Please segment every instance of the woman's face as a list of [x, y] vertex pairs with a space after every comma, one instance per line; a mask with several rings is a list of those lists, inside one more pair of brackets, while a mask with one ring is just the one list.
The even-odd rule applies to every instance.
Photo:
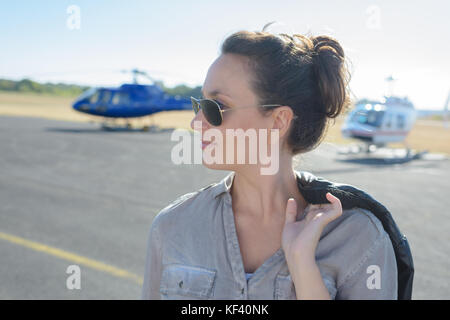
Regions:
[[[195, 130], [201, 131], [202, 141], [212, 142], [203, 149], [203, 163], [207, 168], [235, 171], [243, 166], [255, 165], [249, 156], [256, 157], [256, 166], [260, 164], [260, 143], [264, 144], [270, 154], [271, 129], [279, 127], [279, 119], [275, 115], [282, 111], [281, 120], [293, 112], [287, 107], [278, 108], [268, 116], [263, 116], [258, 108], [258, 98], [251, 88], [250, 83], [252, 74], [246, 62], [246, 57], [233, 54], [223, 54], [216, 59], [209, 69], [202, 90], [204, 98], [216, 100], [224, 106], [223, 110], [230, 110], [223, 113], [223, 120], [221, 125], [216, 127], [207, 122], [202, 111], [198, 112], [191, 122], [191, 127]], [[218, 151], [223, 164], [205, 162], [205, 153], [214, 156]], [[216, 134], [222, 135], [222, 143], [214, 142]], [[256, 137], [256, 143], [250, 143], [249, 138], [244, 136], [246, 132], [248, 136]], [[227, 129], [232, 129], [233, 136], [227, 136]], [[200, 126], [195, 128], [195, 121], [199, 121]], [[245, 160], [244, 164], [238, 161], [238, 157]], [[238, 140], [245, 141], [245, 145], [239, 144]], [[220, 156], [220, 150], [222, 150], [222, 155]], [[275, 104], [278, 102], [270, 102]], [[243, 130], [233, 131], [237, 129]], [[280, 130], [280, 138], [282, 134]]]

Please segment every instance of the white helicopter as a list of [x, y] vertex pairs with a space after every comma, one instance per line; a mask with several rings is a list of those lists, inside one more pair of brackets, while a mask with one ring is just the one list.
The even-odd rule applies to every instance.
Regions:
[[[364, 149], [368, 153], [389, 143], [403, 143], [406, 147], [408, 156], [411, 150], [405, 140], [413, 126], [417, 118], [417, 111], [407, 97], [402, 98], [390, 95], [378, 100], [361, 100], [357, 102], [354, 109], [349, 113], [341, 130], [343, 137], [357, 139], [363, 142], [363, 144], [358, 145], [358, 152]], [[391, 75], [385, 80], [390, 81], [394, 81]]]

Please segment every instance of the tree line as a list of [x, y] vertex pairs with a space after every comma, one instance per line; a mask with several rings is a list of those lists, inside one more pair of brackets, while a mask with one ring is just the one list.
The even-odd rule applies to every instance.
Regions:
[[[76, 97], [91, 87], [85, 86], [62, 83], [41, 83], [28, 79], [23, 79], [18, 81], [5, 79], [0, 79], [0, 91], [5, 91], [21, 93], [33, 93], [54, 95], [61, 96]], [[166, 87], [162, 81], [158, 81], [155, 83], [163, 89], [163, 91], [171, 95], [178, 95], [184, 97], [188, 97], [192, 96], [196, 97], [200, 97], [201, 93], [201, 86], [191, 87], [183, 84], [172, 87]]]

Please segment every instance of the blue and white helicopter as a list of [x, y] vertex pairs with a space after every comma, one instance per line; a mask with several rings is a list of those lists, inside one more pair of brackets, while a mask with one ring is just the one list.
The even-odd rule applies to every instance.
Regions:
[[[170, 95], [164, 92], [162, 88], [145, 72], [134, 68], [131, 72], [133, 75], [133, 84], [123, 84], [117, 88], [108, 88], [102, 87], [89, 89], [77, 98], [72, 106], [74, 110], [84, 113], [105, 118], [102, 124], [102, 129], [109, 129], [106, 120], [111, 119], [125, 118], [127, 121], [127, 128], [132, 128], [128, 119], [149, 116], [156, 113], [164, 111], [183, 110], [191, 110], [192, 107], [190, 99]], [[149, 85], [138, 84], [137, 79], [138, 76], [144, 76], [154, 83]], [[142, 126], [144, 131], [148, 130], [149, 126]]]
[[[391, 87], [391, 93], [378, 100], [368, 100], [364, 99], [357, 102], [354, 108], [348, 115], [341, 129], [342, 137], [356, 139], [362, 142], [358, 147], [358, 152], [365, 150], [366, 154], [372, 151], [391, 143], [401, 143], [405, 145], [408, 156], [411, 151], [406, 141], [406, 138], [413, 127], [417, 118], [417, 112], [412, 103], [407, 97], [403, 97], [393, 96]], [[390, 83], [396, 80], [391, 76], [384, 80]]]

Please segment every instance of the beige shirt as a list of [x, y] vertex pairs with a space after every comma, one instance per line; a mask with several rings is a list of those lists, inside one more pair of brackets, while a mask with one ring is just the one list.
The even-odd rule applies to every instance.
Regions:
[[[144, 281], [142, 291], [142, 299], [250, 299], [254, 300], [289, 299], [296, 299], [295, 288], [290, 276], [282, 247], [262, 264], [247, 281], [236, 231], [230, 189], [235, 173], [231, 172], [221, 181], [180, 197], [159, 212], [152, 222], [149, 234]], [[348, 210], [344, 210], [341, 216], [327, 225], [323, 231], [316, 250], [316, 261], [327, 289], [333, 299], [397, 299], [397, 267], [392, 244], [380, 221], [368, 210], [356, 207]], [[299, 180], [301, 171], [295, 171]]]

